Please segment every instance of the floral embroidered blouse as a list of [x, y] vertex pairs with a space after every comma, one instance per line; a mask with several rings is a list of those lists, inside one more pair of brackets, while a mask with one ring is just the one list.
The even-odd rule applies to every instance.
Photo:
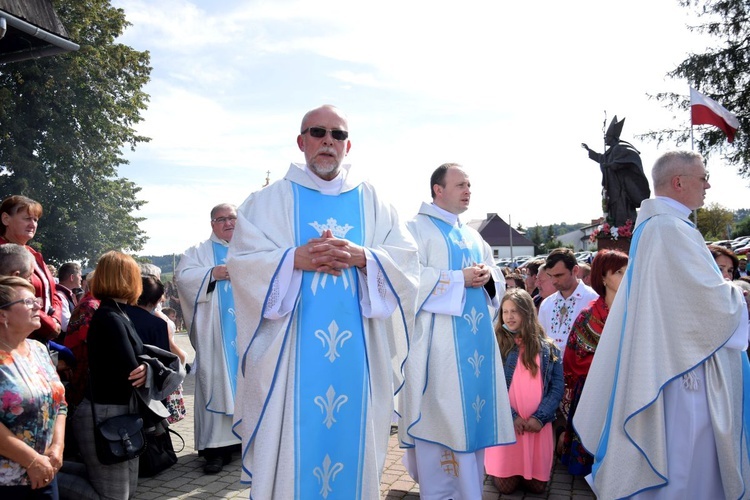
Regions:
[[[0, 422], [4, 425], [16, 436], [42, 455], [52, 441], [57, 415], [67, 415], [67, 406], [64, 396], [64, 388], [58, 376], [54, 365], [45, 346], [38, 341], [26, 339], [30, 352], [28, 356], [0, 349]], [[25, 468], [20, 464], [0, 455], [0, 486], [30, 485]]]

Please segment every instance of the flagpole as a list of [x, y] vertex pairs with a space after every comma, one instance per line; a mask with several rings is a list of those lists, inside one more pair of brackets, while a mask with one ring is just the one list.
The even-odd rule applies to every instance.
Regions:
[[[690, 122], [691, 123], [690, 128], [691, 147], [691, 151], [694, 152], [694, 138], [693, 125], [692, 110], [692, 106], [690, 106], [691, 113]], [[694, 208], [692, 212], [693, 216], [693, 222], [695, 223], [696, 229], [698, 224], [697, 215], [697, 210], [695, 209]]]
[[509, 213], [508, 220], [509, 232], [510, 254], [511, 263], [510, 264], [511, 269], [515, 269], [513, 267], [513, 246], [512, 225], [511, 216]]

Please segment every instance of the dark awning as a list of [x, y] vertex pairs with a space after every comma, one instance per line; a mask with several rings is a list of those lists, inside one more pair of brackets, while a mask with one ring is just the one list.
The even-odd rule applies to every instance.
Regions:
[[0, 0], [0, 57], [0, 64], [47, 56], [72, 51], [78, 50], [79, 46], [67, 38], [67, 32], [55, 12], [49, 0]]

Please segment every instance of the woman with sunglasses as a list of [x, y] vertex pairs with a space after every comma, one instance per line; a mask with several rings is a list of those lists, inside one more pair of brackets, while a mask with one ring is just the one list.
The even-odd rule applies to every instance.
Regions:
[[14, 276], [1, 276], [0, 284], [0, 496], [3, 500], [30, 499], [59, 499], [56, 475], [62, 464], [67, 406], [64, 396], [64, 388], [46, 349], [41, 343], [27, 338], [30, 333], [40, 327], [41, 301], [35, 297], [34, 288], [28, 280]]
[[14, 243], [25, 247], [33, 257], [34, 262], [31, 280], [35, 290], [35, 296], [41, 299], [42, 306], [39, 312], [40, 324], [31, 337], [45, 343], [59, 336], [61, 330], [61, 316], [62, 304], [59, 297], [55, 291], [55, 281], [40, 253], [27, 244], [36, 234], [39, 219], [42, 217], [43, 211], [41, 204], [24, 196], [14, 195], [3, 200], [0, 207], [0, 245]]

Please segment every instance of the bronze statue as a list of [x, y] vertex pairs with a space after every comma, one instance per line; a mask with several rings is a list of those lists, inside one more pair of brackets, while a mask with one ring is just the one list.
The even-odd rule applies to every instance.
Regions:
[[636, 210], [640, 205], [642, 200], [649, 198], [650, 190], [647, 178], [644, 174], [639, 152], [632, 144], [619, 139], [625, 119], [618, 121], [615, 115], [607, 130], [605, 136], [605, 144], [607, 148], [603, 155], [591, 150], [584, 142], [580, 145], [588, 151], [589, 158], [599, 163], [603, 177], [602, 181], [604, 202], [607, 221], [611, 225], [620, 227], [629, 219], [635, 222], [636, 216]]

